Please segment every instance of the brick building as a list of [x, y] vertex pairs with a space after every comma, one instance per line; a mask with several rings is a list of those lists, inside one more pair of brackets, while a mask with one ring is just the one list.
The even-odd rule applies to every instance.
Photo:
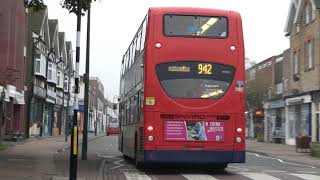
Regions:
[[1, 94], [0, 99], [0, 126], [1, 130], [0, 133], [10, 139], [24, 136], [26, 129], [26, 122], [24, 116], [25, 109], [24, 94], [25, 90], [24, 86], [25, 74], [25, 61], [26, 39], [26, 17], [27, 12], [22, 1], [18, 0], [2, 0], [0, 8], [0, 65], [0, 90]]
[[272, 66], [275, 58], [271, 57], [247, 69], [246, 70], [246, 101], [247, 119], [246, 124], [247, 132], [247, 136], [251, 137], [255, 137], [262, 138], [264, 133], [263, 134], [264, 128], [264, 123], [263, 104], [266, 99], [268, 95], [268, 90], [272, 83], [272, 76], [269, 75], [272, 74]]
[[285, 30], [286, 34], [290, 39], [290, 56], [291, 60], [289, 66], [290, 70], [288, 84], [289, 89], [284, 98], [285, 99], [286, 113], [286, 144], [295, 144], [295, 136], [311, 136], [313, 141], [320, 142], [320, 131], [319, 127], [320, 111], [320, 34], [320, 0], [293, 0], [290, 5], [290, 9], [288, 15]]

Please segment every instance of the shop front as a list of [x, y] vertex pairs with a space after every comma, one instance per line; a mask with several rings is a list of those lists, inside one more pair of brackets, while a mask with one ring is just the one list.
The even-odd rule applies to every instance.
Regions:
[[312, 138], [312, 142], [320, 142], [320, 91], [317, 91], [312, 94], [312, 128], [312, 132], [311, 134]]
[[54, 109], [54, 104], [50, 102], [46, 102], [44, 106], [43, 121], [43, 127], [42, 136], [52, 136], [53, 118], [54, 114], [53, 107]]
[[286, 144], [293, 145], [297, 144], [296, 143], [296, 137], [299, 136], [310, 136], [311, 134], [311, 96], [309, 95], [303, 95], [296, 97], [288, 98], [285, 100], [286, 128]]
[[265, 127], [264, 132], [265, 136], [264, 137], [265, 142], [284, 143], [285, 141], [285, 109], [284, 102], [281, 98], [276, 100], [264, 103], [265, 118], [264, 127]]
[[39, 86], [35, 85], [34, 84], [33, 95], [30, 104], [30, 110], [29, 114], [30, 118], [29, 129], [29, 135], [32, 136], [40, 136], [42, 135], [43, 123], [44, 111], [44, 106], [46, 98], [46, 93], [45, 89]]

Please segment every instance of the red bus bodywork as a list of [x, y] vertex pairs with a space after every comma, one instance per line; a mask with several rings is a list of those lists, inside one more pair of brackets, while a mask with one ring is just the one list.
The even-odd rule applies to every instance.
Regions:
[[[239, 89], [238, 82], [244, 82], [244, 50], [242, 26], [242, 22], [239, 13], [231, 11], [209, 9], [191, 8], [150, 8], [147, 16], [148, 20], [146, 41], [144, 54], [145, 56], [143, 68], [144, 70], [144, 81], [143, 85], [144, 99], [142, 109], [143, 114], [141, 123], [129, 127], [122, 126], [119, 138], [120, 149], [126, 156], [130, 156], [141, 162], [167, 162], [212, 163], [224, 164], [231, 163], [241, 163], [245, 162], [245, 119], [244, 115], [245, 107], [245, 93], [243, 87]], [[192, 99], [170, 98], [164, 90], [160, 83], [156, 71], [157, 64], [184, 61], [190, 61], [190, 60], [228, 65], [234, 68], [234, 77], [228, 90], [221, 99]], [[165, 36], [163, 31], [164, 27], [163, 18], [165, 14], [184, 15], [215, 16], [227, 17], [228, 21], [228, 37], [223, 39], [206, 38], [172, 37]], [[223, 122], [224, 126], [224, 137], [222, 141], [169, 141], [165, 139], [165, 126], [166, 121], [200, 121], [207, 122]], [[154, 99], [154, 105], [149, 105], [146, 102], [149, 98]], [[241, 142], [236, 142], [236, 137], [241, 138]], [[148, 140], [149, 135], [153, 137], [152, 141]], [[242, 132], [237, 132], [238, 127], [242, 129]], [[147, 130], [152, 125], [153, 131]], [[236, 50], [230, 50], [233, 45]]]

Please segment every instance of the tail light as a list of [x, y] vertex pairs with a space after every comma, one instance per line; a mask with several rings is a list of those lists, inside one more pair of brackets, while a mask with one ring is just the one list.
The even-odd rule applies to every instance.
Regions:
[[148, 126], [147, 129], [149, 132], [153, 131], [154, 127], [153, 129], [153, 126]]

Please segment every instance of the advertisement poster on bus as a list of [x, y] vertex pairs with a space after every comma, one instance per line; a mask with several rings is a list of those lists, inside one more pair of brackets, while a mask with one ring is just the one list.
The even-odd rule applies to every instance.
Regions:
[[166, 121], [165, 124], [165, 139], [168, 141], [224, 141], [224, 122], [218, 122], [196, 121]]

